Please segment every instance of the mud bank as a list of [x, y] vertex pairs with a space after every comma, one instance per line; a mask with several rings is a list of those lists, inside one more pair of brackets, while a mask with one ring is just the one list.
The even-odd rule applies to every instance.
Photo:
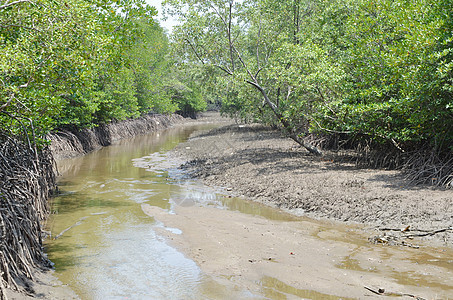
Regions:
[[[79, 156], [109, 145], [119, 140], [128, 138], [164, 129], [176, 124], [181, 124], [185, 122], [181, 116], [177, 115], [166, 116], [164, 115], [151, 115], [136, 119], [110, 123], [112, 124], [102, 125], [92, 129], [72, 130], [60, 130], [46, 136], [51, 142], [50, 149], [54, 158], [58, 160], [61, 159]], [[0, 285], [0, 299], [31, 299], [35, 298], [42, 299], [78, 299], [78, 296], [71, 290], [56, 279], [52, 274], [53, 271], [47, 270], [47, 266], [37, 263], [27, 270], [27, 274], [20, 278], [16, 279], [17, 286], [15, 289], [12, 284]], [[36, 240], [37, 248], [36, 252], [41, 254], [42, 248], [42, 237]], [[42, 209], [41, 221], [45, 220], [47, 213], [47, 209]], [[43, 199], [43, 205], [47, 207], [47, 198], [49, 193], [46, 193], [46, 199]], [[49, 163], [50, 167], [45, 171], [48, 173], [53, 173], [50, 161]], [[26, 277], [34, 279], [27, 281]], [[0, 268], [0, 275], [6, 275], [1, 272]], [[0, 221], [0, 226], [4, 223]], [[40, 224], [36, 223], [39, 228]]]
[[19, 137], [12, 137], [0, 134], [0, 262], [0, 299], [7, 299], [8, 289], [14, 289], [32, 293], [34, 288], [29, 285], [34, 277], [33, 270], [42, 267], [46, 268], [50, 265], [42, 248], [43, 231], [41, 225], [49, 213], [48, 197], [52, 194], [56, 187], [52, 164], [52, 157], [47, 148], [40, 151]]
[[55, 159], [61, 159], [70, 158], [82, 155], [109, 145], [119, 140], [145, 134], [166, 128], [172, 125], [183, 122], [183, 117], [176, 115], [148, 115], [137, 119], [120, 121], [107, 124], [103, 124], [91, 129], [61, 130], [48, 135], [48, 139], [52, 141], [50, 147]]
[[[387, 299], [398, 297], [405, 299], [453, 299], [453, 292], [451, 280], [452, 269], [450, 261], [452, 250], [414, 249], [403, 247], [383, 247], [368, 243], [360, 231], [351, 226], [332, 221], [326, 222], [300, 217], [292, 221], [281, 219], [272, 220], [260, 216], [212, 207], [188, 206], [177, 206], [170, 214], [167, 210], [146, 204], [142, 204], [143, 211], [165, 225], [158, 231], [169, 243], [182, 251], [197, 263], [203, 271], [221, 285], [233, 288], [229, 296], [216, 296], [211, 299]], [[369, 290], [384, 290], [382, 294], [378, 295]], [[251, 295], [243, 293], [238, 296], [233, 292], [248, 291]], [[174, 228], [180, 228], [183, 233], [174, 232]]]
[[188, 161], [182, 167], [188, 170], [192, 176], [202, 179], [206, 184], [224, 188], [235, 196], [242, 196], [289, 211], [294, 214], [318, 218], [325, 218], [367, 225], [367, 229], [373, 231], [374, 242], [389, 244], [401, 244], [412, 245], [413, 241], [427, 240], [441, 246], [453, 247], [453, 191], [432, 188], [425, 186], [410, 186], [399, 172], [393, 171], [360, 168], [350, 161], [352, 153], [327, 153], [322, 157], [314, 157], [278, 132], [259, 125], [229, 125], [193, 136], [188, 142], [178, 146], [171, 154], [175, 158]]

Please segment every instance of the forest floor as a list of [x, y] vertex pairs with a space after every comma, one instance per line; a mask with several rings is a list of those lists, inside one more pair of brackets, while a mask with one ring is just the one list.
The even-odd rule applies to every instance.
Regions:
[[205, 184], [222, 188], [232, 196], [241, 196], [300, 215], [316, 218], [327, 218], [352, 223], [365, 224], [373, 233], [373, 242], [389, 244], [412, 244], [413, 238], [417, 241], [425, 240], [440, 246], [453, 247], [453, 191], [427, 186], [414, 186], [407, 182], [401, 172], [360, 167], [353, 163], [355, 152], [327, 152], [321, 157], [314, 157], [290, 139], [282, 136], [280, 132], [257, 124], [247, 125], [228, 124], [219, 128], [195, 134], [188, 142], [181, 144], [171, 152], [171, 157], [187, 162], [181, 166], [188, 171], [191, 176], [202, 179]]

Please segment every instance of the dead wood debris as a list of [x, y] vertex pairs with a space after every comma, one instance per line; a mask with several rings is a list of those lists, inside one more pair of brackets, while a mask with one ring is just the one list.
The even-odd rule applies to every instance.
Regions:
[[22, 289], [19, 282], [26, 282], [33, 279], [32, 272], [33, 268], [48, 266], [49, 262], [42, 250], [42, 229], [41, 225], [49, 213], [48, 196], [56, 189], [53, 160], [50, 151], [46, 148], [38, 150], [35, 145], [25, 138], [20, 140], [0, 132], [0, 300], [6, 299], [5, 288]]
[[365, 289], [373, 293], [381, 296], [394, 297], [409, 297], [413, 298], [417, 300], [427, 300], [421, 297], [406, 293], [394, 292], [389, 292], [382, 288], [374, 289], [364, 286]]
[[[371, 243], [378, 244], [384, 244], [394, 246], [405, 246], [413, 248], [419, 248], [419, 246], [413, 244], [406, 241], [408, 239], [412, 239], [416, 237], [421, 237], [432, 236], [440, 233], [451, 232], [453, 233], [453, 227], [444, 228], [440, 229], [432, 229], [428, 230], [422, 229], [410, 229], [410, 226], [408, 226], [403, 229], [391, 228], [380, 228], [379, 231], [385, 231], [386, 233], [376, 236], [370, 237], [369, 240]], [[391, 231], [393, 233], [387, 233]]]

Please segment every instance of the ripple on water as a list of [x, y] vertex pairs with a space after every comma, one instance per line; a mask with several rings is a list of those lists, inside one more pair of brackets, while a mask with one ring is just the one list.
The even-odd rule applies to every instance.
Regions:
[[83, 293], [87, 298], [102, 299], [122, 299], [130, 297], [144, 299], [192, 299], [202, 277], [200, 269], [193, 261], [184, 257], [180, 252], [169, 246], [155, 234], [153, 230], [144, 225], [138, 225], [120, 232], [111, 232], [104, 235], [102, 246], [91, 250], [98, 253], [94, 256], [86, 255], [83, 264], [83, 272], [74, 271], [78, 274], [75, 280], [80, 284], [85, 286]]

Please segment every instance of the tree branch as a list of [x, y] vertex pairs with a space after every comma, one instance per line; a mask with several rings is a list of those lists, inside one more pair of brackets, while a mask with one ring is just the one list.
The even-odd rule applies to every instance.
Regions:
[[217, 67], [228, 74], [229, 75], [233, 75], [233, 72], [229, 71], [231, 70], [226, 69], [223, 67], [219, 65], [214, 65]]
[[0, 107], [0, 112], [10, 105], [10, 104], [14, 98], [14, 93], [8, 100], [8, 101], [1, 106]]
[[[256, 51], [257, 67], [261, 70], [260, 66], [259, 53], [259, 47], [260, 43], [262, 26], [261, 22], [261, 18], [260, 17], [259, 23], [258, 36], [257, 38]], [[258, 71], [256, 76], [257, 78], [258, 73]]]
[[260, 69], [256, 72], [255, 77], [256, 78], [258, 78], [259, 73], [261, 72], [263, 68], [258, 68]]
[[302, 146], [311, 153], [318, 156], [322, 155], [322, 151], [316, 147], [306, 142], [291, 130], [291, 124], [277, 111], [277, 107], [269, 98], [267, 94], [263, 88], [256, 82], [248, 80], [246, 82], [251, 85], [258, 89], [264, 98], [266, 104], [270, 107], [274, 114], [283, 126], [289, 135], [289, 137], [297, 143]]
[[205, 63], [200, 56], [193, 45], [189, 40], [190, 39], [186, 38], [185, 41], [187, 41], [187, 42], [190, 46], [195, 54], [199, 61], [204, 65]]
[[35, 31], [42, 32], [42, 31], [38, 29], [33, 27], [29, 27], [15, 24], [3, 25], [0, 24], [1, 29], [2, 28], [6, 28], [13, 27], [21, 28], [29, 30], [33, 30]]
[[26, 2], [30, 3], [35, 4], [35, 3], [29, 0], [19, 0], [14, 2], [3, 4], [5, 5], [0, 6], [0, 10], [2, 10], [6, 8], [10, 7], [14, 5]]

